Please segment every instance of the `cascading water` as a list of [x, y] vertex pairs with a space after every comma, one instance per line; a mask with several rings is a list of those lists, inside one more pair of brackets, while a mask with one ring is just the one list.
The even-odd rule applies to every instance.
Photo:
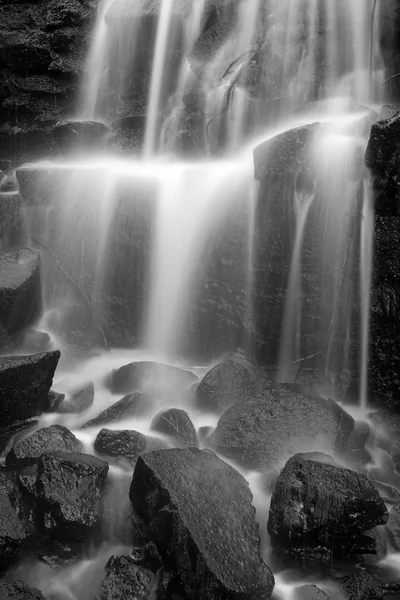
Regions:
[[[219, 355], [240, 348], [257, 350], [256, 299], [262, 276], [272, 270], [273, 255], [263, 255], [262, 267], [255, 271], [259, 242], [272, 249], [281, 242], [281, 228], [286, 231], [288, 262], [277, 270], [284, 299], [273, 298], [282, 319], [274, 325], [282, 335], [271, 371], [278, 370], [277, 380], [294, 383], [306, 364], [323, 391], [344, 392], [355, 362], [360, 361], [360, 404], [363, 418], [368, 398], [368, 336], [373, 245], [373, 214], [371, 186], [362, 161], [371, 117], [369, 105], [381, 102], [381, 64], [371, 28], [372, 0], [244, 0], [223, 2], [170, 0], [156, 1], [101, 0], [88, 59], [78, 113], [79, 119], [104, 121], [115, 131], [133, 129], [140, 142], [135, 155], [121, 159], [104, 155], [33, 166], [37, 177], [32, 213], [27, 219], [32, 239], [41, 245], [46, 272], [45, 293], [48, 310], [42, 323], [65, 347], [64, 371], [55, 378], [55, 388], [71, 397], [77, 386], [92, 380], [96, 389], [94, 406], [81, 415], [45, 415], [39, 424], [65, 423], [92, 453], [100, 426], [79, 428], [121, 398], [104, 380], [105, 374], [133, 361], [148, 363], [153, 378], [145, 389], [152, 413], [106, 424], [110, 430], [135, 430], [151, 436], [151, 420], [161, 408], [178, 407], [187, 411], [196, 428], [217, 426], [218, 414], [201, 411], [193, 402], [193, 390], [176, 386], [174, 371], [155, 364], [159, 360], [200, 376]], [[107, 546], [92, 552], [76, 570], [64, 566], [57, 575], [44, 569], [20, 567], [25, 579], [61, 600], [86, 600], [85, 578], [98, 579], [104, 556], [115, 552], [113, 532], [108, 532]], [[254, 181], [252, 149], [293, 128], [308, 126], [310, 134], [301, 166], [284, 155], [283, 170], [267, 164], [265, 177]], [[80, 343], [81, 325], [90, 321], [91, 346], [112, 348], [81, 363], [71, 350]], [[303, 574], [279, 572], [275, 598], [291, 600], [299, 584], [307, 581]], [[256, 497], [257, 514], [268, 513], [270, 496], [259, 476], [242, 468]], [[116, 498], [121, 495], [119, 484], [127, 476], [122, 462], [112, 472]], [[272, 223], [265, 235], [257, 218], [263, 209]], [[353, 335], [359, 335], [359, 357], [352, 356]], [[269, 555], [268, 536], [263, 529], [263, 549]], [[336, 583], [329, 580], [324, 589], [337, 591]]]

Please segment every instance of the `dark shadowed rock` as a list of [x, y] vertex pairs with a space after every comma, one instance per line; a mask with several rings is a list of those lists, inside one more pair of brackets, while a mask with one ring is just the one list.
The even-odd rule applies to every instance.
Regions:
[[388, 515], [385, 505], [377, 490], [365, 476], [341, 467], [310, 461], [294, 456], [286, 464], [279, 477], [272, 496], [268, 524], [268, 530], [275, 553], [286, 559], [307, 560], [330, 564], [334, 557], [344, 557], [371, 552], [374, 546], [374, 540], [362, 534], [368, 530], [387, 521]]
[[314, 123], [285, 131], [264, 142], [255, 148], [253, 152], [254, 160], [255, 176], [256, 180], [261, 181], [268, 176], [287, 176], [289, 173], [295, 176], [308, 167], [310, 160], [309, 152], [317, 130], [320, 124]]
[[5, 332], [9, 334], [19, 332], [33, 323], [40, 317], [42, 306], [42, 296], [40, 270], [40, 253], [25, 247], [20, 250], [0, 254], [0, 333]]
[[400, 157], [400, 147], [398, 142], [400, 130], [400, 114], [397, 113], [385, 120], [380, 120], [372, 126], [369, 140], [365, 156], [365, 163], [367, 167], [371, 169], [372, 173], [377, 179], [376, 183], [377, 187], [381, 188], [394, 183], [398, 186], [398, 180], [400, 173], [399, 161]]
[[332, 454], [346, 447], [348, 437], [354, 426], [354, 419], [333, 401], [305, 396], [292, 391], [285, 384], [271, 384], [252, 399], [232, 406], [222, 415], [215, 430], [209, 438], [210, 445], [220, 454], [255, 469], [267, 469], [284, 461], [298, 452], [320, 451]]
[[40, 590], [36, 588], [32, 588], [28, 586], [25, 582], [21, 581], [17, 581], [12, 583], [0, 583], [0, 600], [45, 600], [45, 599]]
[[28, 431], [35, 428], [38, 424], [38, 420], [25, 420], [27, 421], [16, 422], [6, 427], [0, 429], [0, 454], [4, 454], [11, 446], [13, 441], [17, 439], [23, 435], [28, 433]]
[[51, 539], [41, 540], [40, 547], [37, 553], [38, 558], [43, 562], [48, 564], [52, 568], [64, 566], [76, 562], [82, 554], [83, 549], [82, 547], [82, 543], [78, 544], [68, 543], [59, 540], [55, 540], [50, 537]]
[[129, 598], [140, 600], [148, 598], [148, 594], [154, 579], [153, 574], [136, 563], [132, 556], [119, 556], [115, 555], [110, 558], [106, 566], [106, 575], [101, 584], [98, 600], [125, 600]]
[[124, 459], [131, 463], [135, 464], [139, 456], [143, 453], [148, 451], [165, 447], [166, 445], [162, 440], [143, 435], [142, 433], [132, 430], [111, 430], [103, 428], [98, 434], [94, 443], [94, 448], [97, 453], [117, 459]]
[[196, 431], [192, 422], [188, 414], [182, 409], [173, 408], [162, 412], [155, 416], [151, 424], [150, 429], [167, 436], [180, 446], [184, 447], [197, 446], [197, 440]]
[[94, 386], [92, 382], [90, 382], [83, 388], [73, 393], [71, 397], [62, 401], [59, 406], [58, 412], [63, 413], [79, 413], [83, 412], [92, 406], [94, 398]]
[[89, 455], [78, 453], [55, 452], [43, 455], [39, 458], [36, 486], [36, 493], [44, 513], [44, 527], [49, 531], [61, 534], [63, 538], [77, 540], [99, 524], [101, 513], [101, 491], [108, 472], [108, 463]]
[[198, 405], [206, 410], [210, 410], [221, 412], [232, 405], [246, 400], [252, 397], [256, 393], [259, 386], [268, 384], [266, 381], [260, 381], [261, 375], [249, 364], [234, 358], [230, 358], [221, 362], [209, 370], [204, 376], [196, 388], [196, 398]]
[[200, 597], [205, 600], [234, 598], [249, 599], [269, 598], [274, 585], [274, 579], [268, 567], [263, 563], [259, 549], [258, 527], [255, 521], [255, 513], [248, 484], [239, 473], [211, 452], [190, 448], [154, 451], [140, 457], [136, 465], [130, 491], [130, 498], [136, 512], [149, 526], [150, 536], [157, 545], [167, 567], [179, 574], [184, 593], [191, 597]]
[[341, 579], [341, 587], [346, 600], [383, 600], [384, 596], [383, 591], [378, 581], [374, 578], [364, 569], [358, 566], [353, 573]]
[[389, 517], [387, 524], [387, 528], [392, 542], [396, 549], [400, 551], [400, 504], [395, 504], [392, 508], [390, 512]]
[[58, 451], [65, 452], [82, 452], [82, 444], [66, 427], [59, 425], [53, 425], [38, 430], [28, 437], [20, 441], [11, 449], [6, 458], [6, 466], [13, 467], [27, 466], [36, 463], [40, 456], [45, 453]]
[[144, 362], [131, 363], [124, 366], [113, 372], [111, 382], [111, 389], [113, 393], [127, 393], [140, 390], [145, 386], [150, 385], [158, 386], [161, 383], [167, 382], [169, 386], [189, 387], [198, 381], [198, 378], [189, 371], [161, 363], [157, 363], [142, 361]]
[[50, 390], [48, 395], [47, 402], [45, 409], [45, 412], [51, 413], [53, 412], [57, 412], [61, 404], [65, 398], [65, 394], [58, 392], [54, 390]]
[[0, 470], [0, 570], [5, 569], [11, 565], [19, 556], [25, 544], [33, 532], [32, 524], [29, 519], [25, 502], [15, 481], [4, 470]]
[[298, 588], [294, 591], [294, 596], [293, 600], [332, 600], [327, 594], [314, 585], [305, 585]]
[[103, 411], [97, 416], [85, 423], [81, 428], [95, 427], [112, 423], [135, 417], [142, 417], [148, 410], [148, 402], [146, 397], [143, 393], [135, 392], [137, 393], [128, 394], [108, 408]]
[[53, 131], [54, 138], [61, 152], [67, 152], [75, 149], [79, 149], [83, 150], [91, 147], [97, 150], [104, 140], [109, 131], [108, 127], [104, 123], [93, 121], [69, 121], [65, 123], [60, 123], [56, 125]]
[[48, 393], [51, 387], [54, 374], [60, 355], [60, 351], [47, 352], [28, 356], [16, 356], [0, 358], [0, 404], [1, 426], [6, 426], [15, 422], [24, 420], [39, 415], [46, 408]]

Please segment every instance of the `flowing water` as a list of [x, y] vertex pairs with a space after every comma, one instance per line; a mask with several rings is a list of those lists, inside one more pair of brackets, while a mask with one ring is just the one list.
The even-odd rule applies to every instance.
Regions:
[[[42, 324], [62, 350], [63, 360], [53, 386], [68, 395], [89, 380], [95, 383], [95, 403], [84, 415], [46, 415], [40, 425], [58, 422], [70, 428], [92, 453], [98, 428], [79, 430], [81, 425], [120, 398], [109, 391], [104, 378], [115, 368], [139, 359], [174, 363], [199, 375], [223, 352], [241, 347], [252, 349], [254, 296], [258, 186], [253, 177], [252, 149], [260, 143], [292, 127], [321, 122], [310, 151], [311, 166], [304, 181], [299, 179], [288, 198], [296, 222], [289, 268], [283, 275], [286, 292], [279, 357], [279, 380], [287, 380], [305, 357], [320, 356], [322, 377], [338, 391], [337, 378], [343, 383], [351, 368], [350, 346], [355, 318], [360, 323], [360, 408], [365, 418], [368, 377], [368, 335], [373, 244], [373, 210], [369, 179], [360, 166], [368, 134], [369, 104], [381, 102], [381, 68], [375, 25], [371, 32], [373, 0], [245, 0], [215, 4], [206, 0], [149, 2], [121, 0], [102, 0], [91, 42], [77, 117], [111, 122], [131, 116], [143, 125], [141, 156], [133, 158], [81, 158], [56, 164], [37, 165], [39, 206], [26, 215], [31, 234], [49, 250], [44, 258], [47, 281], [47, 311]], [[36, 563], [22, 566], [24, 578], [58, 600], [85, 600], [91, 597], [85, 583], [98, 581], [106, 557], [119, 550], [111, 533], [108, 546], [90, 552], [78, 566], [65, 567], [56, 572]], [[216, 425], [217, 417], [197, 411], [189, 390], [179, 391], [168, 377], [160, 377], [155, 389], [150, 390], [153, 417], [161, 407], [183, 406], [197, 427]], [[113, 349], [82, 360], [73, 356], [71, 336], [76, 320], [87, 320], [89, 311], [97, 345], [104, 335]], [[266, 561], [270, 553], [265, 525], [270, 499], [255, 473], [244, 473], [253, 489]], [[302, 573], [281, 571], [276, 576], [275, 599], [292, 600], [295, 588], [308, 580]], [[110, 425], [149, 433], [150, 418]], [[115, 485], [126, 485], [124, 470], [114, 465], [112, 474]], [[334, 580], [321, 578], [322, 589], [335, 590]], [[397, 557], [389, 552], [385, 564], [389, 570]], [[83, 303], [87, 311], [83, 318], [76, 306]], [[66, 295], [65, 276], [73, 288]], [[318, 294], [308, 293], [315, 284]]]

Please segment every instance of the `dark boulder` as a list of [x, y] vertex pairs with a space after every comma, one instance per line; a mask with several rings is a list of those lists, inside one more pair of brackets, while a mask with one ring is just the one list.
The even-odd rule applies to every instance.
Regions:
[[108, 464], [95, 457], [89, 455], [78, 453], [55, 452], [43, 455], [39, 458], [36, 485], [36, 493], [44, 515], [44, 525], [45, 529], [66, 539], [78, 540], [99, 524], [101, 516], [101, 496], [102, 488], [108, 473]]
[[101, 584], [100, 592], [97, 596], [98, 600], [126, 600], [128, 597], [136, 600], [141, 600], [149, 597], [149, 592], [155, 578], [152, 573], [136, 563], [132, 556], [115, 555], [110, 558], [106, 566], [106, 575]]
[[233, 358], [229, 358], [216, 365], [207, 372], [201, 380], [196, 389], [196, 396], [197, 404], [202, 408], [213, 411], [222, 412], [234, 404], [249, 399], [256, 393], [259, 386], [267, 384], [265, 377], [260, 375], [250, 363]]
[[365, 164], [371, 171], [376, 180], [375, 185], [380, 189], [393, 185], [397, 188], [400, 174], [400, 168], [399, 164], [400, 156], [400, 145], [398, 141], [400, 132], [400, 114], [397, 113], [387, 119], [378, 121], [372, 126], [365, 157]]
[[385, 505], [377, 490], [365, 476], [341, 467], [310, 461], [295, 456], [287, 462], [278, 479], [272, 496], [268, 524], [268, 528], [274, 552], [281, 557], [303, 561], [313, 561], [330, 564], [333, 559], [371, 552], [374, 548], [374, 540], [363, 534], [368, 530], [387, 521], [388, 515]]
[[95, 417], [84, 424], [81, 428], [95, 427], [105, 425], [116, 422], [135, 417], [142, 417], [148, 410], [149, 405], [146, 396], [138, 392], [130, 394], [128, 394]]
[[53, 134], [55, 140], [61, 152], [69, 152], [73, 150], [85, 150], [89, 149], [98, 150], [105, 141], [105, 139], [109, 132], [108, 128], [104, 123], [93, 121], [69, 121], [64, 123], [59, 123], [54, 127]]
[[313, 124], [306, 125], [291, 129], [277, 135], [257, 146], [253, 151], [254, 161], [255, 177], [257, 181], [261, 181], [270, 176], [286, 177], [289, 175], [296, 176], [305, 170], [309, 168], [310, 158], [310, 153], [315, 134], [319, 126], [318, 122]]
[[221, 417], [216, 428], [209, 438], [210, 445], [221, 455], [254, 469], [267, 469], [282, 462], [298, 452], [320, 451], [333, 454], [346, 448], [347, 440], [354, 427], [354, 419], [333, 401], [305, 396], [294, 392], [285, 385], [270, 383], [262, 392], [246, 402], [233, 405]]
[[82, 451], [82, 444], [66, 427], [59, 425], [53, 425], [38, 430], [28, 437], [20, 441], [11, 449], [6, 458], [6, 465], [13, 468], [35, 464], [42, 455], [46, 453], [55, 451], [76, 453]]
[[58, 408], [58, 412], [63, 413], [81, 413], [83, 412], [92, 406], [94, 398], [94, 386], [92, 381], [85, 386], [81, 389], [72, 394], [70, 398], [64, 399], [60, 404]]
[[294, 591], [294, 595], [293, 600], [332, 600], [327, 594], [314, 585], [305, 585], [298, 588]]
[[82, 554], [83, 549], [82, 547], [82, 543], [75, 544], [66, 542], [59, 540], [55, 540], [50, 537], [49, 539], [41, 540], [37, 555], [40, 560], [53, 568], [61, 567], [76, 562]]
[[42, 309], [42, 297], [40, 267], [40, 253], [25, 247], [17, 251], [0, 254], [0, 335], [4, 333], [11, 334], [17, 333], [32, 324], [40, 317]]
[[184, 593], [189, 597], [200, 597], [206, 600], [236, 598], [249, 599], [270, 598], [275, 580], [261, 557], [259, 547], [260, 543], [250, 489], [245, 479], [234, 469], [211, 452], [191, 448], [161, 450], [148, 453], [140, 457], [136, 465], [130, 491], [130, 499], [136, 512], [148, 525], [151, 539], [155, 542], [167, 567], [179, 574]]
[[50, 390], [48, 396], [46, 406], [44, 410], [49, 413], [57, 412], [61, 404], [65, 398], [65, 394], [58, 392], [54, 390]]
[[396, 549], [400, 551], [400, 504], [395, 504], [392, 508], [390, 512], [389, 517], [387, 524], [387, 528], [392, 542]]
[[27, 356], [16, 356], [0, 358], [0, 404], [1, 426], [4, 427], [17, 421], [21, 421], [41, 414], [47, 405], [48, 394], [51, 387], [54, 374], [60, 355], [60, 351], [54, 351]]
[[152, 421], [150, 429], [158, 433], [165, 435], [173, 440], [174, 443], [182, 447], [197, 446], [197, 438], [195, 428], [188, 414], [183, 409], [171, 408], [156, 415]]
[[36, 428], [38, 424], [38, 420], [27, 420], [25, 421], [19, 421], [15, 422], [8, 426], [0, 429], [0, 455], [4, 454], [18, 438], [26, 434], [31, 430]]
[[164, 441], [144, 435], [138, 431], [130, 430], [111, 430], [103, 428], [98, 434], [94, 443], [94, 448], [97, 453], [117, 459], [122, 459], [134, 464], [142, 453], [165, 447]]
[[21, 581], [16, 581], [12, 583], [0, 583], [0, 600], [45, 600], [45, 599], [40, 590], [36, 588], [32, 588], [28, 586], [25, 582]]
[[144, 387], [153, 386], [157, 387], [161, 384], [167, 384], [171, 387], [189, 387], [198, 381], [197, 377], [189, 371], [161, 363], [156, 363], [143, 361], [143, 362], [132, 363], [125, 365], [112, 373], [111, 382], [111, 391], [114, 393], [127, 393], [143, 389]]
[[33, 528], [28, 516], [26, 504], [24, 499], [15, 481], [4, 470], [0, 470], [0, 570], [8, 568], [20, 555], [25, 545], [33, 533]]
[[382, 588], [378, 581], [374, 578], [364, 569], [358, 566], [355, 571], [351, 574], [342, 578], [341, 581], [341, 588], [346, 600], [383, 600], [384, 597]]

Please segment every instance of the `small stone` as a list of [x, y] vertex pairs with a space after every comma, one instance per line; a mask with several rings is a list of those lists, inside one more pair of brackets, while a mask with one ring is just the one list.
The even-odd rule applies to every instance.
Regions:
[[188, 414], [182, 409], [173, 408], [162, 412], [155, 416], [151, 423], [150, 430], [166, 435], [174, 441], [180, 447], [184, 447], [197, 446], [197, 438], [194, 426]]
[[106, 575], [102, 582], [98, 600], [125, 600], [129, 599], [142, 600], [149, 597], [149, 591], [155, 579], [151, 572], [136, 563], [131, 556], [119, 556], [115, 555], [110, 558], [106, 566]]
[[130, 464], [135, 464], [139, 456], [143, 453], [159, 448], [165, 447], [165, 443], [157, 438], [152, 438], [134, 430], [110, 430], [103, 427], [98, 434], [94, 443], [94, 448], [97, 453], [117, 459], [126, 459]]

